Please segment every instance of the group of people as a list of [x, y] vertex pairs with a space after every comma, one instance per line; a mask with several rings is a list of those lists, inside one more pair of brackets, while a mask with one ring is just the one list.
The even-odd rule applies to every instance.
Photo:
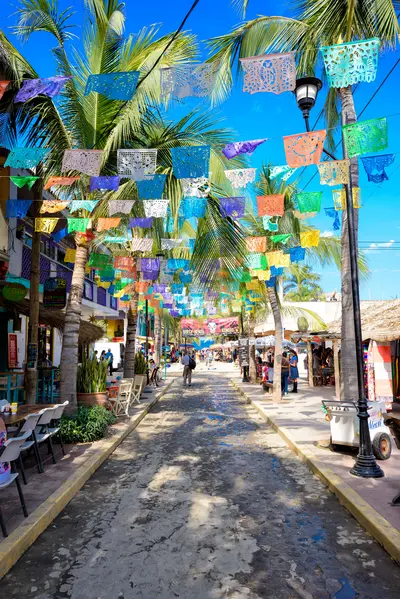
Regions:
[[[296, 393], [298, 392], [298, 380], [299, 376], [298, 365], [298, 356], [296, 352], [292, 350], [282, 352], [281, 367], [281, 390], [283, 395], [287, 395], [289, 392], [289, 380], [294, 384], [291, 392]], [[274, 365], [275, 357], [273, 352], [269, 352], [264, 360], [260, 355], [257, 359], [259, 368], [261, 368], [262, 379], [263, 383], [273, 383], [274, 377]]]
[[114, 358], [110, 348], [109, 348], [107, 352], [103, 349], [102, 351], [99, 358], [98, 357], [98, 352], [96, 349], [93, 353], [93, 357], [99, 360], [100, 361], [107, 361], [108, 363], [110, 376], [112, 376], [113, 372], [113, 360]]

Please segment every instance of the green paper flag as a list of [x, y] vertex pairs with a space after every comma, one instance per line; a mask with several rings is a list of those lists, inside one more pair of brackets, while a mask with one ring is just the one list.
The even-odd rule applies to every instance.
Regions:
[[86, 232], [87, 229], [90, 223], [91, 218], [69, 218], [67, 219], [68, 225], [68, 231], [69, 233], [74, 232]]
[[288, 241], [292, 236], [292, 234], [279, 234], [277, 235], [273, 235], [272, 234], [271, 239], [274, 244], [281, 242], [282, 244], [286, 244]]
[[319, 212], [321, 208], [321, 204], [322, 200], [323, 192], [304, 192], [296, 194], [299, 210], [302, 213]]
[[112, 265], [112, 256], [107, 255], [105, 254], [91, 253], [89, 258], [88, 265], [90, 267], [98, 269], [103, 269], [107, 267]]
[[388, 145], [388, 128], [386, 118], [382, 118], [372, 119], [343, 126], [342, 128], [347, 151], [349, 158], [370, 152], [377, 152], [386, 149]]
[[32, 176], [10, 176], [11, 181], [18, 187], [21, 188], [28, 184], [28, 189], [32, 189], [32, 188], [35, 183], [39, 178], [40, 177]]

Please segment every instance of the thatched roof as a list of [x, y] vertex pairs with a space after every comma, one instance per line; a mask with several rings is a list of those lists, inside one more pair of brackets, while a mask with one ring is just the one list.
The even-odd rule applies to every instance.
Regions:
[[[400, 300], [391, 300], [389, 301], [374, 301], [368, 302], [368, 305], [363, 304], [361, 308], [361, 314], [362, 334], [363, 340], [372, 339], [376, 341], [387, 342], [394, 340], [400, 339]], [[328, 325], [328, 333], [340, 339], [341, 333], [341, 319], [339, 319]]]
[[[44, 308], [42, 304], [40, 304], [39, 318], [40, 322], [55, 328], [62, 332], [64, 328], [65, 315], [65, 311], [48, 309]], [[104, 336], [104, 330], [100, 327], [89, 322], [81, 319], [79, 335], [79, 342], [86, 344], [93, 342]], [[21, 314], [29, 317], [29, 300], [24, 299], [17, 302], [9, 301], [0, 293], [0, 306], [6, 308], [10, 313]]]

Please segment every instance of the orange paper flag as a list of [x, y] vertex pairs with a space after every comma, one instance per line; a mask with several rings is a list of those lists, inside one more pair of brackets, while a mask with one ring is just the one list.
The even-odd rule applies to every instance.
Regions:
[[246, 240], [246, 245], [248, 252], [252, 252], [261, 253], [265, 252], [266, 248], [266, 237], [262, 236], [260, 237], [247, 237]]
[[11, 81], [5, 80], [4, 81], [0, 81], [0, 99], [2, 98], [10, 82]]
[[46, 190], [53, 186], [58, 185], [62, 185], [69, 186], [80, 179], [80, 177], [67, 177], [58, 176], [54, 177], [50, 177], [43, 188]]
[[97, 221], [97, 232], [104, 231], [114, 228], [118, 226], [122, 218], [118, 217], [116, 218], [99, 218]]
[[306, 166], [312, 164], [316, 164], [320, 162], [327, 131], [322, 130], [305, 133], [297, 134], [283, 137], [287, 164], [288, 166], [293, 167]]
[[258, 216], [283, 216], [284, 212], [284, 194], [275, 194], [277, 195], [257, 196]]

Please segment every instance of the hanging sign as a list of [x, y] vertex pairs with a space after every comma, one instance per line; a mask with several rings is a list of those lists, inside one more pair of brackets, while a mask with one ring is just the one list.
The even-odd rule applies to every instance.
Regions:
[[44, 284], [43, 299], [43, 307], [50, 309], [61, 309], [65, 308], [66, 302], [67, 290], [66, 281], [64, 278], [56, 277], [46, 279]]
[[239, 365], [242, 367], [248, 367], [250, 362], [249, 349], [249, 339], [247, 338], [240, 338], [238, 341], [238, 349]]
[[220, 335], [227, 334], [237, 335], [239, 327], [238, 317], [230, 317], [228, 318], [209, 318], [202, 321], [191, 319], [181, 319], [182, 336], [186, 337], [200, 337], [212, 335]]
[[13, 333], [8, 333], [8, 369], [14, 369], [18, 367], [18, 359], [17, 338], [17, 334]]
[[8, 283], [2, 290], [4, 297], [8, 300], [17, 302], [25, 298], [27, 292], [27, 288], [23, 285], [19, 283]]

